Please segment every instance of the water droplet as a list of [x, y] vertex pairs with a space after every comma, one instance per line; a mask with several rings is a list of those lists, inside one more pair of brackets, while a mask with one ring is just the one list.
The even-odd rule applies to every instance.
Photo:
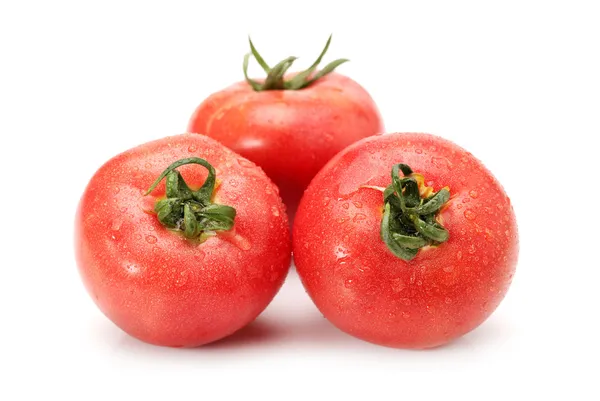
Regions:
[[251, 244], [249, 240], [239, 234], [236, 234], [232, 239], [232, 241], [236, 246], [242, 250], [246, 251], [251, 249]]
[[353, 221], [356, 222], [361, 221], [366, 219], [366, 215], [361, 213], [359, 213], [354, 216]]
[[347, 202], [342, 205], [342, 206], [344, 209], [348, 209], [349, 208], [349, 204]]
[[192, 153], [196, 151], [197, 150], [197, 146], [195, 144], [191, 144], [188, 148], [188, 152]]
[[151, 163], [145, 163], [145, 167], [146, 169], [150, 169], [152, 167]]
[[189, 278], [190, 273], [189, 270], [185, 270], [180, 273], [179, 277], [176, 278], [175, 282], [175, 286], [180, 287], [186, 284]]
[[402, 291], [405, 287], [405, 283], [404, 282], [401, 278], [396, 278], [391, 280], [391, 287], [393, 291], [393, 292], [397, 293]]
[[234, 188], [238, 186], [238, 185], [237, 181], [236, 181], [232, 179], [233, 180], [229, 180], [229, 184], [231, 187], [235, 187]]
[[205, 252], [201, 250], [196, 250], [194, 254], [194, 258], [198, 261], [202, 261], [205, 257]]
[[115, 231], [119, 231], [122, 224], [122, 220], [121, 219], [117, 219], [112, 222], [111, 229]]
[[466, 209], [464, 213], [465, 218], [471, 221], [475, 220], [477, 216], [477, 215], [474, 211], [470, 209]]
[[462, 209], [463, 205], [459, 203], [459, 204], [456, 205], [457, 209]]
[[469, 198], [463, 198], [462, 201], [462, 203], [469, 203], [471, 199]]
[[452, 303], [452, 299], [448, 297], [445, 298], [445, 302], [446, 304], [450, 304]]
[[415, 149], [415, 153], [420, 154], [422, 154], [423, 150], [422, 152], [422, 149]]
[[450, 273], [454, 270], [454, 266], [450, 265], [448, 265], [443, 268], [443, 269], [446, 273]]
[[496, 205], [496, 206], [498, 210], [502, 210], [503, 209], [503, 205], [499, 203], [497, 204]]
[[125, 270], [130, 274], [135, 274], [139, 273], [140, 270], [139, 267], [133, 264], [128, 264], [125, 266]]
[[155, 227], [151, 225], [149, 225], [148, 228], [149, 231], [155, 231]]
[[114, 187], [114, 193], [116, 194], [120, 192], [120, 188], [118, 187]]
[[127, 207], [121, 207], [120, 210], [121, 213], [125, 213], [127, 211]]
[[342, 218], [338, 219], [338, 223], [342, 224], [346, 222], [346, 219], [344, 217], [340, 217]]
[[338, 246], [337, 248], [336, 246], [334, 253], [335, 251], [336, 260], [339, 260], [348, 257], [349, 253], [344, 247], [340, 246]]
[[432, 157], [431, 159], [431, 163], [437, 167], [442, 168], [447, 166], [446, 159], [445, 159], [441, 157]]
[[344, 282], [344, 286], [347, 288], [351, 288], [353, 285], [353, 279], [348, 279]]
[[280, 215], [279, 210], [277, 206], [273, 205], [271, 208], [271, 209], [273, 216], [278, 216]]
[[461, 251], [458, 251], [456, 255], [457, 259], [460, 260], [462, 259], [462, 255], [463, 256]]
[[250, 168], [254, 167], [254, 164], [250, 161], [249, 160], [240, 158], [239, 160], [238, 158], [238, 164], [241, 166], [246, 168]]
[[148, 242], [150, 244], [155, 244], [157, 241], [157, 237], [156, 237], [152, 235], [147, 235], [145, 238], [146, 242]]
[[353, 205], [357, 208], [359, 209], [362, 208], [363, 205], [362, 204], [360, 201], [353, 201]]
[[474, 190], [471, 190], [469, 193], [470, 197], [474, 199], [478, 197], [478, 192]]

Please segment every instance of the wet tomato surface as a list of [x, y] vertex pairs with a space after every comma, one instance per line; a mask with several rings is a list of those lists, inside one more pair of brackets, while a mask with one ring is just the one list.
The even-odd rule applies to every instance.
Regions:
[[506, 294], [514, 274], [518, 255], [518, 237], [516, 220], [510, 201], [500, 184], [478, 159], [452, 142], [428, 134], [391, 134], [365, 139], [347, 148], [328, 163], [314, 179], [304, 195], [296, 216], [293, 235], [294, 260], [305, 288], [324, 316], [343, 331], [373, 343], [402, 348], [427, 348], [441, 345], [476, 328], [494, 311]]
[[[153, 141], [127, 151], [111, 159], [96, 172], [84, 192], [77, 211], [75, 243], [77, 263], [86, 288], [101, 311], [118, 326], [131, 335], [149, 343], [178, 347], [198, 346], [227, 336], [255, 319], [271, 301], [284, 281], [290, 262], [290, 238], [286, 213], [276, 188], [259, 167], [203, 135], [184, 134]], [[186, 162], [172, 171], [146, 196], [147, 190], [166, 168], [179, 160]], [[207, 180], [211, 168], [217, 181]]]

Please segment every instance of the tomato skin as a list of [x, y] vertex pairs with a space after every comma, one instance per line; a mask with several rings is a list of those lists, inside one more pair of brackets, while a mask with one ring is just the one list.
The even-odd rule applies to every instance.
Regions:
[[383, 132], [384, 126], [376, 106], [370, 96], [359, 84], [347, 77], [336, 73], [330, 73], [307, 88], [300, 90], [282, 90], [254, 91], [247, 82], [240, 82], [210, 96], [200, 104], [189, 121], [188, 131], [203, 134], [213, 138], [262, 167], [267, 174], [279, 187], [284, 201], [290, 210], [294, 210], [304, 190], [314, 176], [330, 158], [347, 146], [363, 138]]
[[[291, 245], [286, 213], [276, 188], [260, 168], [211, 139], [201, 135], [184, 134], [153, 141], [127, 151], [111, 159], [96, 172], [84, 192], [77, 211], [75, 244], [77, 264], [85, 286], [101, 311], [119, 327], [134, 337], [152, 344], [177, 347], [194, 347], [223, 338], [254, 320], [270, 302], [284, 281], [290, 263]], [[201, 243], [186, 240], [182, 235], [168, 231], [151, 211], [157, 198], [165, 194], [164, 180], [149, 197], [143, 194], [164, 169], [174, 161], [191, 156], [204, 158], [216, 168], [218, 185], [214, 193], [214, 201], [237, 209], [234, 229], [214, 236]], [[200, 187], [207, 175], [206, 168], [196, 165], [187, 165], [178, 169], [191, 187]]]
[[[363, 140], [342, 151], [320, 171], [306, 191], [295, 218], [293, 237], [294, 258], [297, 270], [307, 291], [324, 316], [343, 331], [370, 342], [392, 347], [407, 348], [428, 348], [441, 345], [466, 333], [480, 325], [496, 308], [505, 295], [514, 274], [518, 255], [518, 236], [516, 220], [510, 201], [500, 184], [482, 164], [468, 152], [447, 140], [432, 135], [411, 133], [384, 135]], [[391, 183], [390, 172], [393, 164], [407, 163], [416, 172], [421, 173], [436, 191], [445, 186], [450, 186], [451, 201], [440, 213], [442, 223], [450, 233], [450, 239], [439, 246], [421, 249], [414, 259], [408, 262], [395, 257], [380, 238], [380, 227], [383, 205], [382, 192], [360, 186], [369, 185], [385, 187]]]

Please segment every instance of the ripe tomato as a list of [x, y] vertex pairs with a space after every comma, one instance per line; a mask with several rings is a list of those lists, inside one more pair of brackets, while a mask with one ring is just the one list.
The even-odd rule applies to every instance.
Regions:
[[[353, 142], [383, 132], [384, 127], [377, 108], [369, 94], [356, 82], [345, 76], [330, 72], [346, 59], [334, 61], [315, 74], [316, 69], [330, 43], [331, 36], [325, 48], [315, 63], [307, 70], [297, 74], [285, 75], [295, 58], [291, 56], [270, 69], [250, 42], [252, 53], [267, 73], [267, 78], [260, 83], [249, 78], [211, 95], [198, 106], [189, 122], [188, 131], [207, 135], [219, 141], [236, 152], [258, 164], [279, 187], [285, 204], [292, 215], [304, 190], [314, 176], [331, 157]], [[245, 73], [250, 54], [245, 59]]]
[[[119, 327], [134, 337], [153, 344], [177, 347], [191, 347], [214, 341], [231, 334], [256, 318], [270, 302], [282, 284], [289, 268], [291, 249], [287, 217], [276, 188], [259, 167], [211, 139], [200, 135], [185, 134], [161, 139], [138, 146], [111, 159], [96, 172], [83, 194], [76, 216], [76, 258], [84, 284], [100, 310]], [[149, 195], [145, 196], [146, 191], [168, 166], [181, 159], [182, 166], [166, 175]]]
[[481, 324], [496, 308], [504, 296], [512, 280], [518, 256], [518, 237], [516, 221], [509, 199], [500, 184], [482, 164], [468, 152], [447, 140], [427, 134], [391, 134], [362, 140], [340, 153], [325, 166], [308, 187], [299, 207], [294, 225], [293, 250], [297, 270], [309, 294], [322, 313], [341, 330], [367, 341], [393, 347], [424, 348], [438, 346], [466, 333]]

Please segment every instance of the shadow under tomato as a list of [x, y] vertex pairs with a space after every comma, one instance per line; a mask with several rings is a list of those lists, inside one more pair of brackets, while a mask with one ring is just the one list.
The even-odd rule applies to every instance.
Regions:
[[244, 347], [251, 347], [275, 341], [282, 338], [282, 328], [272, 322], [260, 319], [258, 319], [229, 336], [214, 342], [210, 343], [198, 348], [199, 349], [213, 349], [211, 350]]
[[225, 338], [198, 348], [200, 350], [223, 350], [249, 347], [260, 348], [280, 347], [283, 343], [295, 348], [302, 347], [311, 347], [315, 348], [328, 347], [339, 347], [348, 341], [353, 342], [358, 340], [338, 330], [323, 317], [316, 313], [297, 319], [292, 318], [286, 319], [280, 319], [276, 321], [267, 317], [260, 317], [255, 321], [231, 335]]
[[434, 353], [452, 353], [473, 352], [482, 348], [493, 347], [503, 343], [505, 339], [511, 337], [511, 328], [506, 326], [505, 322], [492, 319], [471, 332], [449, 343], [433, 348], [417, 350], [397, 349], [379, 346], [353, 337], [339, 330], [316, 312], [298, 317], [290, 316], [286, 319], [275, 319], [261, 316], [253, 322], [229, 336], [217, 341], [195, 348], [183, 348], [161, 347], [147, 344], [128, 335], [109, 324], [103, 325], [102, 335], [108, 337], [116, 348], [135, 353], [151, 351], [150, 353], [169, 353], [173, 351], [211, 353], [216, 352], [265, 350], [283, 347], [308, 350], [313, 349], [334, 349], [347, 348], [354, 349], [361, 348], [365, 350], [369, 348], [382, 350]]
[[481, 348], [492, 347], [502, 344], [505, 340], [512, 336], [511, 332], [513, 329], [511, 325], [506, 322], [493, 317], [472, 331], [453, 341], [439, 347], [430, 349], [430, 351], [445, 350], [453, 352], [456, 351], [474, 351]]

